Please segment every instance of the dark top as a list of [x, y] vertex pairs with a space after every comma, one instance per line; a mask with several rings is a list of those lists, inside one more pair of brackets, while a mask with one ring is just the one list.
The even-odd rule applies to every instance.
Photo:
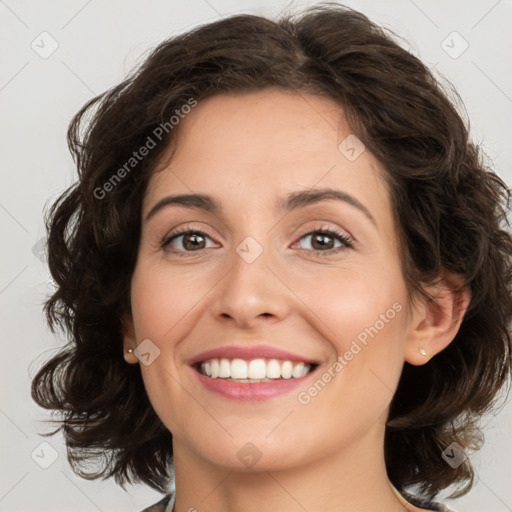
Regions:
[[166, 512], [166, 508], [174, 494], [171, 493], [166, 495], [165, 496], [165, 497], [158, 502], [144, 509], [142, 512]]
[[[417, 507], [423, 508], [423, 509], [441, 512], [455, 512], [454, 510], [441, 503], [431, 501], [427, 501], [405, 492], [401, 492], [402, 496], [410, 503]], [[145, 509], [141, 512], [165, 512], [172, 499], [172, 504], [174, 504], [174, 497], [173, 493], [169, 493], [162, 499], [160, 501]]]

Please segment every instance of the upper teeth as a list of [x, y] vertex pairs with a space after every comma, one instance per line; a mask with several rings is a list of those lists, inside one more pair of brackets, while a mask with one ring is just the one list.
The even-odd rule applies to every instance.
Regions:
[[266, 360], [261, 358], [248, 361], [236, 358], [231, 360], [223, 358], [221, 359], [212, 359], [201, 364], [201, 372], [206, 375], [212, 378], [256, 379], [263, 379], [267, 378], [276, 379], [283, 378], [285, 379], [302, 377], [309, 372], [311, 365], [303, 362], [293, 363], [289, 360], [281, 361], [274, 359]]

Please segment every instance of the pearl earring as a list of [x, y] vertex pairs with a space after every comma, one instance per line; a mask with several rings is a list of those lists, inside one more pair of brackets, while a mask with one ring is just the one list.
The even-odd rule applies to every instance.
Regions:
[[133, 350], [134, 349], [130, 348], [126, 351], [130, 354], [133, 354]]
[[424, 347], [420, 347], [419, 349], [420, 353], [424, 356], [427, 356], [427, 352], [425, 348]]

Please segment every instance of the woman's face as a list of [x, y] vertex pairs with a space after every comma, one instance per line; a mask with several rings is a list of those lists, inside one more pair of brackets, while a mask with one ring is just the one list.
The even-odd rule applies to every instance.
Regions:
[[[167, 169], [152, 176], [143, 201], [143, 226], [137, 262], [132, 281], [132, 324], [127, 331], [125, 347], [139, 345], [138, 354], [146, 391], [157, 414], [173, 435], [175, 453], [187, 451], [206, 462], [228, 468], [285, 469], [314, 461], [364, 441], [373, 450], [382, 444], [385, 419], [403, 366], [406, 343], [412, 329], [405, 284], [401, 271], [390, 198], [378, 161], [351, 134], [340, 107], [332, 99], [268, 90], [242, 95], [219, 95], [201, 102], [180, 122], [177, 151]], [[260, 376], [276, 369], [276, 363], [263, 365], [273, 358], [285, 373], [298, 361], [315, 362], [319, 367], [300, 378], [271, 378], [269, 383], [241, 383], [200, 375], [194, 361], [211, 361], [212, 355], [203, 352], [221, 348], [225, 351], [216, 355], [222, 369], [245, 372], [244, 363]], [[211, 199], [175, 202], [153, 209], [165, 197], [197, 194]], [[268, 352], [268, 347], [293, 355]], [[180, 231], [193, 231], [189, 234], [173, 236]]]

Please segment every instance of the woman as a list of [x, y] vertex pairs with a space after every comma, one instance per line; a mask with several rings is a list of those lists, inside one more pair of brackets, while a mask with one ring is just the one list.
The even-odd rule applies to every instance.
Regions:
[[[508, 381], [511, 371], [511, 237], [505, 229], [508, 189], [497, 175], [486, 169], [462, 119], [427, 68], [363, 15], [340, 5], [326, 5], [276, 22], [244, 14], [209, 24], [161, 43], [134, 74], [116, 87], [86, 104], [70, 125], [69, 140], [81, 177], [54, 205], [48, 215], [49, 265], [58, 288], [44, 306], [51, 328], [61, 325], [72, 339], [33, 379], [33, 397], [41, 406], [62, 412], [64, 433], [74, 471], [86, 478], [113, 476], [119, 484], [141, 480], [166, 495], [147, 511], [397, 511], [450, 510], [434, 500], [441, 490], [458, 483], [457, 497], [471, 490], [474, 474], [466, 452], [480, 446], [476, 423]], [[79, 467], [99, 456], [104, 460], [95, 473]]]

